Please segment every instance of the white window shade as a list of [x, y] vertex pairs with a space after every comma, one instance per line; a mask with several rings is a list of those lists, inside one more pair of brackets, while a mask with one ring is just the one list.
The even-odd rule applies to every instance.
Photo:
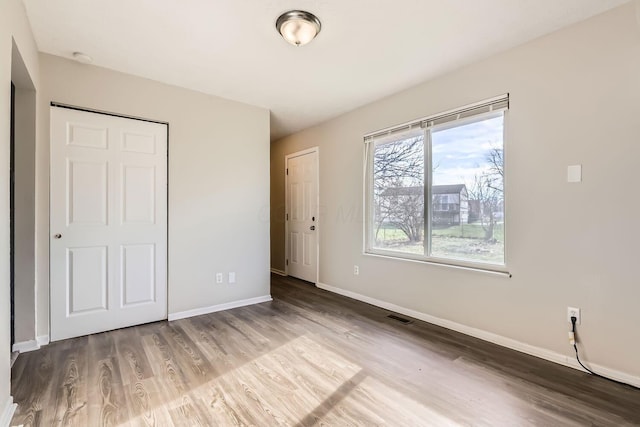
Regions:
[[376, 146], [392, 142], [397, 142], [398, 140], [407, 139], [420, 136], [424, 134], [424, 128], [422, 122], [418, 122], [404, 126], [395, 127], [386, 131], [382, 131], [372, 136], [365, 137], [365, 142], [371, 142], [375, 141]]

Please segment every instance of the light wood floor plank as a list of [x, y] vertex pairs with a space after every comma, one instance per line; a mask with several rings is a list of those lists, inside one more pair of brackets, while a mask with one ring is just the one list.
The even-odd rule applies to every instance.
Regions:
[[38, 351], [20, 355], [12, 369], [12, 394], [19, 405], [11, 425], [48, 426], [374, 426], [640, 426], [640, 390], [615, 384], [592, 376], [419, 321], [405, 325], [387, 318], [388, 311], [320, 290], [304, 282], [290, 278], [272, 276], [272, 302], [171, 322], [159, 322], [53, 343]]

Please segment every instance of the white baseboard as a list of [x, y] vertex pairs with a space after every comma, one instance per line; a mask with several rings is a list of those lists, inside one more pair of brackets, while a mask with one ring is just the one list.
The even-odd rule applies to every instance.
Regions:
[[170, 321], [187, 318], [195, 316], [207, 314], [220, 311], [228, 310], [234, 308], [266, 302], [272, 301], [271, 295], [265, 295], [263, 296], [230, 302], [212, 306], [199, 308], [180, 312], [172, 313], [168, 314], [168, 320]]
[[278, 269], [271, 268], [271, 272], [278, 275], [283, 276], [287, 276], [286, 272]]
[[13, 399], [12, 396], [9, 396], [4, 406], [0, 412], [0, 427], [9, 427], [14, 413], [17, 407], [17, 404], [13, 403]]
[[22, 353], [33, 351], [40, 349], [40, 345], [38, 344], [37, 340], [33, 339], [35, 340], [31, 340], [19, 342], [14, 343], [12, 347], [12, 351]]
[[[335, 293], [395, 312], [477, 338], [533, 356], [579, 370], [585, 371], [577, 362], [574, 357], [569, 356], [489, 332], [430, 315], [350, 291], [321, 283], [316, 283], [318, 288]], [[607, 377], [630, 384], [636, 387], [640, 387], [640, 377], [595, 364], [590, 363], [588, 366], [596, 372]]]
[[49, 344], [49, 335], [44, 335], [38, 336], [34, 340], [30, 340], [14, 343], [12, 347], [12, 351], [22, 353], [38, 350], [43, 346]]

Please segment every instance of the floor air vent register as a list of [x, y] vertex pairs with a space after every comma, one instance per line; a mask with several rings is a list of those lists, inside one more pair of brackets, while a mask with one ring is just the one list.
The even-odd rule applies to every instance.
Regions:
[[413, 323], [413, 321], [409, 319], [401, 317], [397, 315], [393, 314], [389, 314], [387, 317], [391, 319], [395, 320], [403, 324], [409, 324]]

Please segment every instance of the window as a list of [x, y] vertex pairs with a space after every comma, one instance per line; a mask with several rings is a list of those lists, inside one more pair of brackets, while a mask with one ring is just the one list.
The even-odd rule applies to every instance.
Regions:
[[454, 111], [377, 133], [365, 137], [367, 158], [367, 210], [365, 251], [369, 253], [491, 269], [498, 269], [505, 264], [504, 213], [504, 134], [505, 112], [508, 107], [508, 95]]

